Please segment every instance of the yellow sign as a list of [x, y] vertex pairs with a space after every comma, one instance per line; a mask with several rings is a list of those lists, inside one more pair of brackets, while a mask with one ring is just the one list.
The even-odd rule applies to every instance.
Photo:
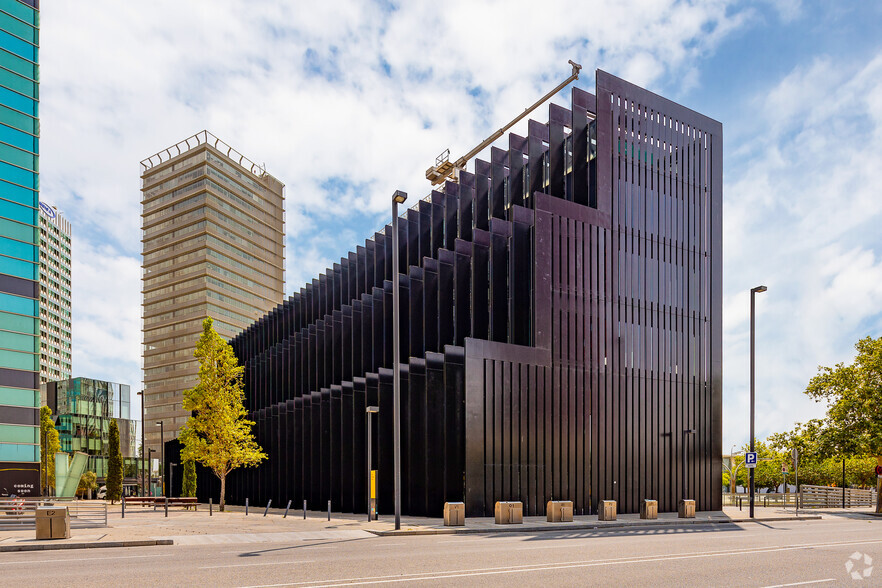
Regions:
[[371, 470], [370, 483], [370, 499], [377, 499], [376, 492], [377, 487], [376, 482], [377, 474], [377, 470]]

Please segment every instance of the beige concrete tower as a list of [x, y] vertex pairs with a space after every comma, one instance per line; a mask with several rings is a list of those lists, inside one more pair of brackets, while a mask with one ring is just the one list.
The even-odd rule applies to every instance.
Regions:
[[205, 130], [141, 162], [143, 270], [143, 356], [146, 447], [159, 450], [160, 428], [155, 423], [162, 421], [166, 441], [175, 437], [189, 415], [182, 409], [183, 391], [195, 386], [199, 366], [193, 355], [203, 319], [210, 315], [219, 334], [228, 340], [282, 301], [284, 290], [284, 184]]
[[40, 230], [40, 257], [39, 262], [40, 282], [40, 383], [70, 379], [72, 370], [71, 283], [71, 224], [56, 208], [44, 202], [40, 202], [39, 226]]

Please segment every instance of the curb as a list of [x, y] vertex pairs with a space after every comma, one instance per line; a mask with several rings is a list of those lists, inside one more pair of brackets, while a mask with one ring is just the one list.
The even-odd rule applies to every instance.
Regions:
[[620, 530], [626, 528], [646, 528], [688, 525], [758, 523], [784, 521], [797, 521], [822, 520], [822, 516], [815, 515], [810, 516], [720, 520], [686, 520], [608, 524], [580, 523], [570, 524], [561, 522], [559, 526], [538, 526], [502, 525], [484, 528], [452, 527], [446, 528], [390, 530], [389, 531], [365, 529], [365, 531], [381, 537], [390, 536], [406, 536], [429, 535], [505, 533], [528, 533], [556, 531], [585, 530]]
[[168, 545], [173, 545], [174, 541], [170, 539], [159, 539], [155, 540], [130, 540], [101, 542], [54, 544], [50, 543], [38, 544], [10, 545], [0, 545], [0, 553], [5, 552], [19, 552], [36, 551], [78, 549], [149, 546]]

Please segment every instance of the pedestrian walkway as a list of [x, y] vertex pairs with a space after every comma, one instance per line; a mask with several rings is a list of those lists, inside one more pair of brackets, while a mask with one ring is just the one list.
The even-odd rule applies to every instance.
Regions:
[[[694, 519], [678, 519], [676, 513], [660, 513], [657, 520], [641, 520], [637, 514], [620, 514], [617, 521], [599, 521], [596, 516], [576, 516], [571, 523], [547, 523], [545, 517], [525, 517], [523, 525], [496, 525], [490, 517], [468, 517], [465, 527], [445, 527], [440, 519], [402, 516], [400, 530], [395, 530], [392, 515], [381, 515], [379, 520], [367, 522], [366, 515], [333, 513], [330, 521], [326, 512], [308, 512], [304, 520], [302, 511], [290, 511], [285, 518], [283, 509], [269, 509], [264, 517], [264, 509], [250, 509], [248, 516], [241, 507], [230, 507], [223, 513], [200, 507], [198, 511], [170, 510], [166, 518], [162, 510], [155, 511], [151, 508], [128, 507], [123, 519], [119, 505], [109, 507], [108, 528], [74, 529], [70, 539], [37, 541], [34, 529], [0, 532], [0, 552], [12, 550], [154, 544], [172, 542], [176, 545], [271, 543], [288, 543], [304, 541], [353, 540], [379, 536], [463, 533], [537, 533], [553, 531], [594, 530], [630, 528], [671, 528], [690, 525], [749, 523], [748, 511], [726, 506], [723, 511], [698, 512]], [[757, 508], [755, 522], [769, 522], [793, 520], [815, 520], [831, 517], [868, 517], [873, 509], [839, 509], [800, 511], [798, 518], [792, 508]]]

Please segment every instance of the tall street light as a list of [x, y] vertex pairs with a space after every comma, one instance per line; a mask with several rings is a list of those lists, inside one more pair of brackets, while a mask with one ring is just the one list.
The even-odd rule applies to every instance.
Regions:
[[[766, 286], [758, 286], [751, 289], [750, 310], [750, 452], [755, 452], [755, 294], [768, 291]], [[749, 483], [750, 488], [749, 503], [749, 517], [754, 519], [755, 495], [755, 486], [754, 479], [755, 473], [755, 468], [750, 468]]]
[[145, 422], [144, 391], [137, 391], [137, 395], [141, 397], [140, 403], [141, 405], [141, 442], [142, 440], [141, 449], [141, 496], [145, 497], [145, 455], [146, 451], [145, 442]]
[[396, 190], [392, 198], [392, 257], [393, 305], [393, 331], [392, 335], [393, 343], [393, 441], [394, 477], [395, 529], [400, 530], [401, 504], [401, 470], [400, 437], [401, 426], [400, 417], [400, 364], [399, 301], [399, 264], [398, 205], [404, 203], [407, 199], [407, 194], [400, 190]]
[[157, 421], [156, 423], [160, 428], [160, 440], [161, 462], [160, 472], [161, 472], [162, 491], [164, 497], [166, 491], [164, 483], [165, 483], [164, 470], [165, 463], [164, 456], [164, 425], [163, 421]]

